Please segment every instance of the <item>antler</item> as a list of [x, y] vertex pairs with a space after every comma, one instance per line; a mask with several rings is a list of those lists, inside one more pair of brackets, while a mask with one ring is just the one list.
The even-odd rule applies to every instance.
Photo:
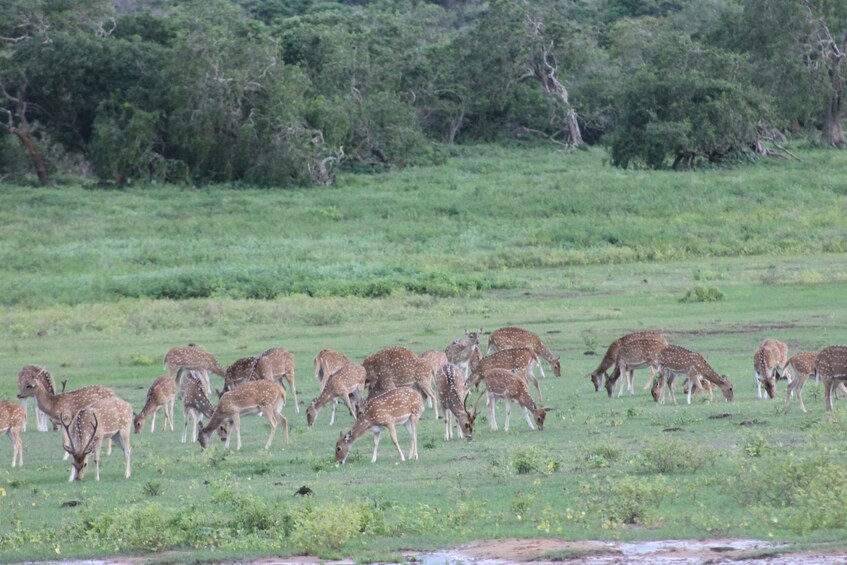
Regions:
[[99, 424], [97, 418], [96, 413], [92, 411], [92, 415], [94, 422], [91, 436], [88, 443], [84, 449], [84, 453], [90, 454], [94, 448], [94, 442], [96, 434], [97, 429]]
[[75, 449], [73, 445], [72, 435], [69, 428], [70, 423], [72, 423], [72, 419], [68, 424], [65, 424], [64, 417], [64, 413], [60, 413], [60, 419], [61, 423], [65, 430], [70, 446], [67, 445], [63, 446], [68, 453], [72, 455], [75, 453]]

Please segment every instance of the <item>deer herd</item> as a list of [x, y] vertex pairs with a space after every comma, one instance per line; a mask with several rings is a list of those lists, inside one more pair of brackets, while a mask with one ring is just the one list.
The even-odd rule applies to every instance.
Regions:
[[[487, 355], [482, 357], [479, 344], [485, 330], [469, 331], [442, 350], [429, 350], [418, 355], [403, 346], [386, 347], [356, 363], [340, 352], [324, 349], [314, 357], [314, 370], [321, 391], [306, 408], [306, 425], [314, 426], [320, 410], [331, 402], [330, 427], [335, 423], [337, 406], [342, 403], [355, 422], [349, 431], [341, 433], [334, 450], [337, 463], [345, 463], [355, 441], [370, 431], [373, 438], [372, 463], [377, 460], [381, 432], [386, 429], [403, 462], [406, 457], [397, 439], [397, 425], [405, 427], [411, 439], [407, 458], [418, 458], [417, 428], [427, 405], [432, 407], [436, 420], [442, 412], [445, 423], [444, 440], [457, 436], [471, 440], [480, 400], [486, 399], [488, 428], [498, 430], [494, 408], [501, 398], [505, 403], [504, 430], [508, 431], [512, 403], [520, 405], [530, 429], [542, 430], [550, 407], [538, 406], [543, 398], [535, 366], [544, 378], [542, 358], [557, 377], [561, 376], [561, 362], [534, 332], [515, 327], [504, 327], [488, 334]], [[28, 398], [34, 397], [40, 430], [47, 431], [49, 422], [61, 431], [66, 459], [72, 458], [70, 481], [83, 479], [92, 453], [97, 481], [103, 439], [113, 442], [124, 452], [126, 478], [131, 478], [131, 432], [140, 433], [149, 417], [151, 434], [156, 428], [156, 412], [163, 409], [163, 429], [174, 430], [174, 408], [178, 396], [183, 404], [183, 443], [187, 443], [190, 419], [191, 440], [206, 449], [215, 431], [228, 448], [233, 430], [237, 449], [241, 449], [241, 416], [263, 414], [271, 428], [264, 449], [269, 449], [281, 424], [284, 444], [289, 444], [289, 425], [283, 411], [290, 390], [298, 414], [294, 356], [284, 348], [271, 348], [257, 356], [244, 357], [223, 368], [212, 354], [194, 345], [171, 348], [164, 356], [164, 372], [148, 388], [145, 403], [137, 413], [109, 387], [95, 385], [58, 393], [52, 374], [42, 366], [26, 365], [18, 373], [18, 396], [24, 403], [0, 400], [0, 433], [9, 434], [13, 444], [12, 467], [24, 465], [21, 432], [26, 430]], [[641, 331], [622, 336], [610, 345], [596, 369], [587, 375], [598, 392], [602, 384], [611, 398], [619, 381], [618, 394], [635, 394], [633, 374], [636, 369], [650, 369], [647, 384], [655, 401], [663, 405], [667, 393], [676, 405], [675, 384], [680, 379], [689, 405], [694, 394], [721, 391], [726, 401], [733, 401], [733, 385], [727, 377], [715, 371], [701, 354], [670, 343], [660, 331]], [[752, 356], [757, 398], [774, 398], [778, 379], [788, 381], [784, 411], [796, 395], [802, 411], [806, 412], [801, 390], [810, 377], [823, 382], [826, 413], [832, 415], [832, 396], [837, 386], [847, 392], [847, 346], [829, 346], [818, 352], [799, 352], [789, 358], [785, 342], [766, 338]], [[222, 390], [216, 392], [217, 404], [213, 404], [210, 372], [223, 378]], [[473, 407], [467, 402], [472, 390], [480, 391]], [[538, 403], [530, 392], [530, 384], [537, 391]]]

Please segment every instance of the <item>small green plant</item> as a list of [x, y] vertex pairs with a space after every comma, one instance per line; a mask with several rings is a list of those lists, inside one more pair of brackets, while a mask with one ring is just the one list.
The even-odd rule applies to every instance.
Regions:
[[680, 472], [694, 472], [703, 466], [710, 456], [710, 450], [697, 446], [690, 445], [679, 440], [663, 440], [654, 442], [643, 449], [636, 462], [637, 467], [641, 473], [662, 474]]
[[160, 496], [163, 492], [161, 483], [154, 481], [148, 481], [142, 486], [142, 491], [145, 495], [149, 497], [153, 497]]
[[769, 442], [767, 440], [762, 434], [755, 434], [747, 439], [743, 447], [743, 450], [746, 455], [750, 457], [760, 457], [766, 453], [770, 448]]
[[130, 365], [135, 366], [151, 366], [157, 364], [161, 362], [161, 360], [148, 355], [138, 354], [131, 357], [130, 361]]
[[623, 476], [608, 476], [601, 480], [588, 484], [583, 490], [588, 502], [588, 516], [594, 516], [600, 518], [602, 524], [607, 527], [615, 527], [631, 524], [650, 524], [652, 514], [660, 504], [668, 488], [664, 477], [656, 477], [647, 482], [642, 478], [625, 475]]
[[620, 446], [613, 444], [605, 444], [591, 448], [585, 456], [585, 460], [588, 466], [594, 468], [605, 468], [609, 467], [622, 456], [623, 451]]
[[290, 538], [292, 545], [299, 551], [306, 554], [313, 554], [329, 550], [338, 551], [361, 530], [363, 522], [362, 515], [357, 505], [349, 503], [336, 502], [329, 504], [312, 505], [307, 503], [295, 513], [293, 528]]
[[680, 298], [680, 302], [687, 303], [700, 303], [721, 301], [724, 295], [716, 286], [700, 285], [697, 285], [688, 290], [682, 298]]
[[530, 447], [516, 449], [510, 455], [510, 465], [516, 474], [528, 474], [538, 472], [546, 474], [550, 474], [556, 471], [560, 468], [560, 462], [546, 453], [540, 448], [536, 446], [528, 446]]

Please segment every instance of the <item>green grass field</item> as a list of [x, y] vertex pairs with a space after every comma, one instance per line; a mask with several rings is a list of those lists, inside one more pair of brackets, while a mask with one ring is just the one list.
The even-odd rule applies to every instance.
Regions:
[[[177, 432], [133, 435], [133, 477], [125, 481], [120, 451], [103, 457], [100, 480], [69, 483], [59, 433], [37, 433], [31, 411], [23, 469], [10, 469], [11, 443], [0, 437], [0, 561], [90, 557], [167, 551], [167, 561], [222, 560], [304, 553], [361, 560], [400, 560], [404, 550], [429, 550], [492, 537], [630, 540], [725, 537], [756, 538], [843, 549], [847, 519], [847, 448], [836, 433], [845, 418], [844, 402], [836, 402], [834, 424], [824, 417], [821, 388], [806, 385], [807, 415], [795, 404], [783, 414], [784, 382], [775, 401], [756, 400], [751, 357], [760, 340], [771, 336], [789, 343], [789, 354], [845, 341], [847, 314], [840, 306], [847, 289], [845, 154], [799, 150], [802, 162], [767, 161], [748, 168], [682, 174], [611, 169], [596, 150], [563, 155], [548, 148], [476, 148], [455, 150], [447, 165], [374, 176], [342, 176], [337, 187], [271, 191], [212, 188], [134, 187], [119, 192], [74, 186], [50, 188], [4, 187], [0, 200], [0, 398], [13, 398], [17, 372], [27, 362], [44, 365], [70, 388], [96, 383], [109, 385], [139, 409], [169, 347], [193, 342], [214, 353], [222, 364], [281, 345], [295, 353], [301, 413], [287, 405], [292, 444], [262, 451], [268, 428], [259, 418], [244, 419], [242, 451], [180, 444], [182, 413], [177, 407]], [[382, 347], [399, 343], [415, 351], [442, 349], [466, 329], [494, 328], [516, 324], [536, 332], [562, 360], [563, 377], [542, 380], [545, 404], [555, 407], [542, 431], [531, 431], [515, 409], [509, 433], [490, 431], [482, 415], [472, 442], [443, 441], [443, 424], [427, 409], [419, 432], [420, 460], [401, 463], [388, 438], [382, 439], [379, 462], [370, 464], [371, 436], [358, 440], [346, 465], [334, 465], [334, 443], [353, 423], [345, 412], [333, 428], [326, 408], [308, 429], [304, 408], [318, 392], [311, 361], [320, 348], [334, 348], [358, 360]], [[735, 401], [657, 406], [643, 386], [647, 373], [636, 373], [636, 395], [609, 399], [586, 379], [612, 340], [632, 330], [662, 328], [669, 341], [700, 352], [735, 384]], [[682, 301], [699, 287], [723, 295], [715, 302]], [[315, 491], [312, 497], [293, 496], [303, 484]]]

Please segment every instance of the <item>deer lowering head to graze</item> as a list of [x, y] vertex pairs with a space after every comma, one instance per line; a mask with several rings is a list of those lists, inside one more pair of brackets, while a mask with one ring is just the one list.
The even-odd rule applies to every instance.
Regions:
[[214, 408], [205, 392], [205, 384], [202, 373], [198, 371], [189, 370], [184, 373], [179, 385], [183, 406], [184, 425], [182, 439], [182, 443], [186, 443], [190, 415], [193, 420], [191, 438], [191, 442], [196, 442], [199, 430], [200, 416], [211, 418]]
[[472, 358], [470, 368], [471, 375], [467, 385], [468, 389], [476, 387], [487, 371], [498, 368], [510, 370], [515, 369], [519, 375], [528, 383], [532, 381], [539, 395], [539, 400], [543, 400], [539, 382], [532, 371], [533, 367], [541, 364], [537, 356], [530, 348], [514, 348], [498, 351], [481, 359]]
[[20, 433], [23, 429], [26, 422], [26, 411], [21, 403], [10, 401], [0, 400], [0, 434], [7, 434], [11, 438], [13, 450], [11, 467], [23, 466], [23, 446]]
[[241, 416], [262, 413], [268, 420], [271, 430], [264, 449], [269, 449], [275, 435], [278, 422], [282, 424], [285, 444], [289, 443], [288, 422], [281, 412], [284, 405], [284, 390], [279, 383], [263, 380], [257, 380], [248, 382], [223, 394], [207, 425], [201, 429], [198, 438], [201, 447], [205, 449], [208, 445], [210, 436], [213, 431], [217, 430], [221, 440], [226, 442], [225, 446], [229, 448], [230, 432], [230, 426], [234, 427], [237, 441], [236, 449], [240, 450], [241, 446], [240, 423]]
[[[29, 364], [24, 366], [19, 372], [18, 377], [18, 384], [19, 392], [23, 390], [22, 381], [33, 377], [38, 376], [43, 380], [48, 391], [52, 394], [56, 394], [56, 389], [55, 380], [52, 375], [46, 368], [36, 365]], [[36, 405], [35, 412], [36, 416], [37, 430], [43, 432], [49, 431], [50, 423], [50, 418]], [[28, 412], [29, 398], [24, 400], [24, 408], [26, 414]], [[27, 423], [25, 417], [23, 431], [27, 430]]]
[[103, 398], [113, 397], [115, 393], [112, 389], [98, 385], [93, 385], [60, 394], [55, 394], [44, 372], [28, 371], [19, 380], [19, 391], [18, 398], [22, 399], [35, 396], [37, 407], [44, 412], [53, 422], [62, 423], [61, 414], [64, 414], [66, 418], [72, 418], [82, 409]]
[[776, 381], [781, 377], [787, 360], [787, 348], [786, 344], [778, 340], [772, 339], [766, 339], [759, 346], [753, 356], [754, 376], [757, 388], [757, 399], [765, 398], [761, 389], [764, 388], [768, 398], [774, 398]]
[[[621, 346], [630, 340], [643, 339], [650, 339], [660, 342], [663, 348], [668, 345], [666, 340], [659, 331], [653, 330], [645, 330], [624, 335], [610, 344], [603, 358], [597, 368], [592, 372], [587, 375], [592, 381], [595, 387], [595, 391], [598, 391], [603, 381], [604, 376], [608, 379], [607, 371], [611, 368], [615, 368], [617, 359]], [[616, 376], [614, 380], [618, 380]]]
[[[636, 369], [645, 368], [650, 368], [653, 374], [658, 364], [659, 354], [666, 346], [664, 339], [656, 339], [654, 335], [640, 338], [633, 338], [623, 341], [618, 348], [614, 371], [611, 375], [606, 377], [605, 387], [609, 396], [612, 397], [616, 381], [623, 374], [629, 394], [634, 395], [633, 374]], [[619, 397], [622, 393], [624, 386], [620, 386]]]
[[146, 419], [152, 415], [151, 422], [151, 434], [155, 429], [156, 414], [159, 408], [163, 408], [164, 416], [164, 424], [163, 429], [167, 429], [174, 430], [173, 417], [173, 411], [176, 398], [176, 384], [173, 378], [167, 375], [162, 375], [155, 380], [148, 389], [145, 404], [139, 413], [133, 415], [133, 425], [135, 433], [140, 433]]
[[496, 431], [498, 428], [495, 417], [495, 410], [496, 402], [500, 399], [505, 400], [505, 419], [504, 430], [508, 432], [512, 403], [516, 402], [523, 408], [526, 420], [530, 429], [542, 430], [547, 414], [552, 408], [538, 407], [529, 393], [526, 382], [516, 370], [495, 368], [485, 372], [481, 379], [485, 387], [488, 400], [488, 416], [490, 429]]
[[224, 385], [222, 391], [216, 391], [219, 397], [223, 394], [248, 382], [260, 380], [261, 378], [257, 369], [259, 358], [257, 357], [250, 356], [238, 359], [232, 363], [226, 368], [224, 378]]
[[366, 385], [369, 390], [376, 385], [379, 380], [392, 371], [395, 365], [399, 364], [408, 359], [417, 359], [417, 357], [413, 352], [406, 348], [401, 346], [390, 346], [382, 349], [376, 353], [365, 357], [362, 363], [366, 370]]
[[335, 372], [343, 366], [350, 362], [349, 358], [345, 355], [331, 349], [323, 349], [314, 357], [315, 373], [315, 377], [322, 386], [326, 377]]
[[847, 382], [847, 346], [837, 345], [824, 348], [819, 352], [815, 362], [815, 372], [816, 378], [820, 379], [824, 386], [825, 398], [825, 410], [829, 418], [832, 419], [832, 397], [835, 387], [840, 383]]
[[118, 397], [102, 398], [78, 412], [72, 420], [66, 421], [64, 414], [60, 415], [66, 435], [65, 449], [73, 459], [70, 480], [83, 480], [88, 463], [88, 458], [93, 452], [95, 464], [95, 480], [100, 481], [99, 465], [101, 445], [104, 439], [112, 439], [124, 453], [125, 463], [125, 478], [131, 478], [131, 453], [130, 438], [133, 416], [132, 406]]
[[[306, 411], [307, 425], [312, 426], [320, 409], [328, 402], [332, 400], [340, 400], [345, 403], [353, 418], [357, 418], [357, 407], [362, 401], [364, 397], [365, 375], [365, 370], [363, 366], [355, 363], [348, 363], [326, 378], [323, 386], [318, 397], [313, 399]], [[330, 422], [330, 427], [334, 424], [336, 412], [336, 405], [334, 401]]]
[[478, 331], [472, 331], [465, 330], [465, 337], [455, 340], [445, 348], [445, 354], [447, 361], [460, 367], [463, 373], [465, 381], [468, 381], [470, 371], [469, 367], [471, 357], [474, 351], [479, 352], [479, 345], [481, 336], [484, 335], [484, 329], [480, 327]]
[[428, 401], [433, 405], [436, 419], [439, 417], [438, 402], [432, 386], [435, 376], [430, 363], [415, 356], [409, 357], [403, 355], [396, 358], [392, 363], [384, 365], [375, 371], [376, 379], [371, 382], [369, 390], [368, 400], [374, 396], [397, 387], [415, 387], [420, 390]]
[[659, 371], [661, 378], [655, 380], [652, 392], [654, 400], [664, 404], [664, 392], [666, 388], [670, 391], [671, 400], [676, 404], [674, 390], [675, 378], [684, 375], [689, 379], [689, 385], [687, 403], [690, 404], [693, 391], [699, 384], [701, 379], [705, 379], [717, 385], [722, 391], [726, 400], [730, 402], [733, 398], [733, 386], [726, 376], [718, 374], [700, 354], [676, 345], [669, 345], [659, 353]]
[[802, 390], [808, 378], [814, 374], [816, 360], [819, 352], [809, 351], [794, 354], [787, 362], [784, 367], [784, 374], [789, 379], [784, 407], [784, 412], [789, 409], [791, 396], [796, 394], [800, 404], [801, 410], [805, 413], [807, 412], [802, 395]]
[[445, 415], [445, 440], [450, 440], [452, 436], [453, 420], [455, 419], [458, 437], [471, 439], [476, 415], [475, 410], [466, 405], [467, 394], [461, 369], [457, 365], [450, 363], [445, 363], [440, 366], [436, 375], [437, 388], [442, 410]]
[[[495, 331], [489, 335], [488, 344], [488, 352], [519, 348], [527, 348], [533, 351], [539, 358], [543, 358], [548, 362], [556, 377], [561, 377], [561, 367], [559, 357], [555, 356], [543, 342], [538, 335], [530, 331], [516, 327], [504, 327]], [[538, 365], [542, 377], [546, 377], [540, 363]]]
[[295, 360], [293, 354], [286, 349], [277, 347], [266, 350], [260, 357], [256, 368], [261, 378], [268, 380], [276, 380], [282, 384], [286, 381], [291, 390], [293, 396], [295, 411], [299, 414], [299, 406], [295, 382]]
[[212, 354], [193, 345], [186, 347], [174, 347], [167, 352], [164, 358], [164, 368], [167, 374], [174, 379], [179, 386], [182, 371], [191, 370], [200, 372], [204, 378], [206, 394], [211, 394], [211, 387], [209, 379], [209, 371], [225, 378], [225, 370]]
[[345, 463], [352, 445], [356, 440], [370, 430], [373, 434], [374, 444], [372, 463], [376, 462], [381, 431], [387, 429], [393, 443], [399, 452], [401, 461], [405, 461], [405, 457], [397, 439], [396, 425], [401, 424], [405, 426], [411, 437], [411, 443], [409, 453], [409, 459], [418, 459], [417, 440], [417, 424], [424, 409], [422, 394], [415, 389], [406, 387], [401, 387], [387, 391], [370, 399], [364, 411], [358, 418], [351, 431], [341, 435], [335, 447], [335, 456], [338, 463]]

